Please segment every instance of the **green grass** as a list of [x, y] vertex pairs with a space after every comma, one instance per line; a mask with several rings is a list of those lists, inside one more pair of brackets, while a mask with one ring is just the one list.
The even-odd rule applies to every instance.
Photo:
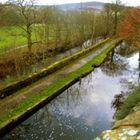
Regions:
[[[27, 43], [27, 41], [25, 32], [20, 27], [16, 26], [3, 26], [5, 27], [1, 27], [0, 30], [0, 52], [1, 54], [6, 52], [7, 51], [11, 49], [13, 49], [20, 46], [28, 44]], [[32, 29], [32, 40], [37, 41], [38, 41], [40, 37], [39, 38], [39, 34], [41, 27], [39, 26], [33, 26]], [[49, 39], [52, 40], [54, 40], [54, 33], [52, 33], [54, 32], [50, 33]], [[52, 26], [51, 29], [52, 31]], [[35, 44], [34, 46], [36, 46]]]
[[[20, 28], [17, 26], [5, 26], [0, 28], [0, 54], [4, 54], [7, 51], [11, 49], [13, 49], [20, 46], [28, 44], [27, 43], [27, 42], [24, 31]], [[61, 27], [60, 32], [61, 35], [57, 34], [59, 35], [57, 37], [56, 33], [57, 35], [56, 30], [57, 30], [56, 26], [50, 25], [49, 26], [49, 36], [48, 38], [50, 42], [56, 41], [56, 38], [58, 38], [62, 41], [66, 40], [67, 32], [65, 27]], [[43, 37], [40, 33], [43, 28], [43, 26], [37, 25], [38, 24], [32, 26], [33, 31], [32, 36], [32, 40], [38, 41], [39, 39], [40, 41], [40, 36]], [[80, 37], [80, 34], [78, 30], [75, 30], [75, 28], [71, 26], [69, 29], [69, 37], [69, 41], [73, 41], [78, 38], [79, 35]], [[89, 35], [88, 31], [86, 36], [90, 36]], [[38, 46], [37, 44], [32, 47], [36, 47]], [[72, 33], [72, 35], [70, 35], [71, 31]], [[23, 35], [24, 33], [24, 37]], [[25, 48], [26, 50], [26, 47]]]
[[44, 91], [40, 92], [40, 93], [33, 96], [28, 97], [28, 99], [27, 99], [19, 104], [19, 105], [14, 108], [7, 110], [5, 113], [1, 114], [0, 121], [0, 128], [1, 128], [5, 125], [12, 120], [16, 119], [17, 118], [28, 110], [32, 108], [38, 104], [40, 102], [41, 102], [50, 96], [51, 96], [57, 92], [58, 91], [59, 91], [64, 87], [68, 85], [77, 79], [77, 80], [84, 75], [89, 73], [90, 72], [94, 70], [95, 69], [91, 66], [96, 65], [96, 66], [100, 65], [103, 62], [106, 57], [108, 52], [113, 48], [115, 47], [115, 45], [111, 45], [103, 51], [95, 58], [77, 70], [67, 75], [67, 76], [60, 79], [56, 81], [45, 89]]
[[[5, 26], [0, 28], [0, 52], [1, 54], [4, 53], [9, 50], [19, 46], [26, 45], [27, 43], [27, 41], [25, 33], [20, 27], [16, 26]], [[32, 36], [32, 40], [39, 40], [40, 36], [39, 38], [39, 33], [42, 28], [41, 26], [37, 26], [33, 25], [32, 28], [33, 31]], [[55, 31], [55, 27], [51, 26], [50, 25], [49, 40], [52, 41], [56, 39]], [[65, 39], [66, 34], [65, 30], [63, 31], [61, 31], [61, 35], [63, 35], [61, 39]]]
[[139, 102], [140, 104], [140, 86], [136, 88], [128, 97], [124, 102], [122, 106], [120, 108], [115, 114], [115, 118], [118, 120], [120, 120], [124, 118], [131, 112], [132, 112], [133, 108], [137, 105], [138, 105]]
[[[23, 30], [21, 28], [14, 26], [8, 26], [4, 27], [1, 27], [0, 30], [0, 53], [4, 53], [6, 51], [10, 49], [14, 49], [15, 47], [25, 45], [27, 40], [26, 39], [23, 35]], [[32, 39], [35, 40], [36, 38], [35, 30], [33, 28], [33, 32]]]

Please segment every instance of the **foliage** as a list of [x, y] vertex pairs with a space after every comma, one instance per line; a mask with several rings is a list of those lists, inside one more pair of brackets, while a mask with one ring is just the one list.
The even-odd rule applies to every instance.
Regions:
[[[24, 44], [28, 44], [27, 45], [30, 51], [32, 48], [32, 44], [37, 43], [38, 46], [48, 46], [49, 42], [53, 40], [57, 46], [58, 42], [60, 41], [71, 42], [72, 46], [73, 45], [73, 41], [76, 38], [83, 42], [89, 38], [94, 39], [95, 37], [102, 36], [105, 34], [104, 22], [104, 17], [101, 13], [97, 13], [91, 10], [86, 9], [82, 10], [72, 11], [64, 11], [54, 6], [37, 6], [35, 5], [35, 1], [29, 0], [27, 3], [27, 0], [11, 0], [6, 4], [1, 4], [0, 8], [1, 14], [0, 12], [0, 17], [1, 21], [0, 26], [13, 26], [17, 28], [18, 26], [22, 32], [23, 33], [19, 35], [22, 35], [25, 39]], [[36, 27], [36, 33], [39, 38], [38, 40], [34, 40], [30, 37], [35, 35], [33, 29], [35, 25]], [[12, 39], [13, 37], [16, 42], [21, 38], [15, 35], [14, 34], [14, 30], [13, 32]], [[9, 49], [12, 44], [8, 43]], [[16, 46], [20, 45], [20, 42], [19, 44], [17, 43]], [[2, 18], [5, 17], [7, 18]]]
[[130, 8], [132, 9], [128, 9], [124, 14], [124, 20], [121, 22], [119, 32], [119, 36], [126, 40], [127, 41], [131, 43], [137, 47], [139, 47], [140, 43], [140, 36], [139, 38], [140, 34], [140, 9], [138, 8]]
[[106, 4], [103, 12], [105, 13], [105, 21], [106, 35], [116, 35], [118, 27], [118, 25], [121, 20], [122, 14], [125, 8], [122, 4], [120, 0], [115, 0], [115, 2], [113, 3]]
[[[89, 39], [91, 39], [92, 44], [96, 42], [96, 38], [100, 36], [104, 36], [106, 32], [104, 26], [104, 15], [100, 13], [96, 13], [96, 12], [92, 10], [84, 9], [73, 11], [64, 11], [54, 6], [36, 6], [33, 0], [29, 0], [27, 3], [27, 0], [11, 0], [7, 4], [1, 5], [0, 10], [4, 10], [4, 12], [0, 13], [0, 18], [5, 16], [12, 21], [9, 21], [4, 18], [3, 19], [4, 24], [0, 24], [0, 32], [2, 36], [0, 38], [0, 53], [5, 55], [1, 55], [0, 64], [0, 72], [1, 78], [5, 78], [12, 73], [16, 76], [25, 73], [25, 69], [29, 69], [26, 67], [41, 61], [43, 58], [43, 62], [47, 57], [45, 56], [52, 56], [56, 53], [63, 52], [68, 49], [75, 47], [80, 46]], [[6, 65], [7, 69], [4, 69]]]

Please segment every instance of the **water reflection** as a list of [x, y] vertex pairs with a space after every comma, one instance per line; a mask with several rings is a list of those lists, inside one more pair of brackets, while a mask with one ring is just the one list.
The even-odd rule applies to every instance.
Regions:
[[[137, 53], [132, 55], [132, 54], [126, 57], [119, 55], [117, 49], [111, 52], [106, 61], [101, 67], [97, 69], [79, 82], [75, 84], [69, 88], [63, 93], [31, 117], [4, 137], [4, 140], [32, 140], [30, 139], [42, 140], [90, 140], [94, 138], [101, 133], [101, 131], [108, 129], [111, 127], [113, 120], [113, 115], [116, 109], [111, 107], [115, 97], [117, 99], [113, 107], [118, 107], [121, 103], [122, 98], [128, 91], [133, 89], [133, 86], [137, 86], [139, 75]], [[130, 64], [133, 63], [133, 65]]]
[[113, 48], [112, 52], [110, 52], [105, 62], [102, 66], [101, 68], [104, 73], [110, 76], [116, 76], [123, 75], [121, 74], [125, 71], [128, 64], [128, 60], [127, 62], [126, 59], [119, 54], [115, 53], [118, 51], [118, 48], [114, 49]]
[[126, 42], [122, 42], [122, 43], [118, 45], [117, 50], [117, 52], [116, 53], [124, 57], [128, 57], [135, 53], [137, 53], [138, 49], [137, 51], [137, 48], [133, 47], [129, 44]]
[[118, 94], [114, 96], [114, 100], [112, 102], [112, 109], [113, 107], [116, 111], [119, 110], [123, 103], [125, 99], [125, 93], [120, 93], [122, 94]]

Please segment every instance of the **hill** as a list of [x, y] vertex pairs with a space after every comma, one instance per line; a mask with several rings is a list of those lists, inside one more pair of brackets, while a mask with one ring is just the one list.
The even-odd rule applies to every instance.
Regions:
[[73, 3], [65, 4], [57, 5], [57, 7], [63, 10], [74, 10], [87, 9], [102, 10], [104, 8], [105, 4], [106, 3], [98, 2], [84, 2], [82, 3]]

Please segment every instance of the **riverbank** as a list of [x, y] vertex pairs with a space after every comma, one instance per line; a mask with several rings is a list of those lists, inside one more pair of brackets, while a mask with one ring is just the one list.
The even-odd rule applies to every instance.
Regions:
[[[96, 55], [91, 54], [85, 58], [80, 59], [82, 60], [76, 60], [78, 61], [74, 63], [76, 64], [71, 64], [68, 70], [68, 67], [65, 67], [62, 72], [64, 73], [55, 73], [54, 77], [46, 77], [49, 79], [47, 80], [54, 79], [50, 82], [46, 81], [44, 78], [45, 82], [41, 81], [40, 80], [40, 85], [43, 85], [47, 88], [43, 89], [38, 87], [40, 86], [36, 86], [36, 88], [31, 87], [23, 90], [13, 96], [14, 97], [10, 96], [5, 99], [4, 98], [4, 102], [0, 104], [2, 106], [6, 108], [2, 110], [1, 109], [0, 127], [1, 135], [5, 133], [10, 129], [15, 126], [20, 122], [22, 121], [31, 115], [36, 111], [47, 103], [71, 85], [89, 73], [94, 70], [94, 66], [99, 66], [105, 59], [107, 55], [115, 46], [116, 42], [111, 43], [113, 44], [109, 44], [105, 46], [106, 47], [97, 53], [96, 51]], [[16, 101], [12, 108], [10, 105], [14, 102], [13, 101]]]
[[[109, 139], [113, 140], [111, 139], [122, 140], [139, 140], [140, 138], [140, 106], [136, 106], [138, 107], [135, 107], [135, 111], [134, 111], [127, 116], [123, 119], [118, 121], [116, 121], [111, 130], [104, 131], [101, 135], [101, 139], [105, 140]], [[100, 138], [96, 138], [95, 140], [100, 140]]]
[[137, 111], [135, 109], [138, 105], [139, 107], [140, 101], [140, 87], [137, 87], [133, 92], [129, 94], [129, 95], [120, 108], [120, 109], [117, 110], [115, 114], [116, 115], [114, 115], [117, 120], [121, 120], [125, 118], [127, 116], [134, 111]]
[[120, 109], [116, 111], [115, 116], [115, 117], [117, 120], [113, 126], [111, 130], [104, 131], [101, 135], [101, 137], [103, 140], [108, 139], [126, 140], [139, 140], [140, 138], [140, 94], [139, 96], [140, 91], [140, 87], [138, 87], [131, 93], [130, 93], [126, 100], [125, 100], [123, 104], [120, 108]]

